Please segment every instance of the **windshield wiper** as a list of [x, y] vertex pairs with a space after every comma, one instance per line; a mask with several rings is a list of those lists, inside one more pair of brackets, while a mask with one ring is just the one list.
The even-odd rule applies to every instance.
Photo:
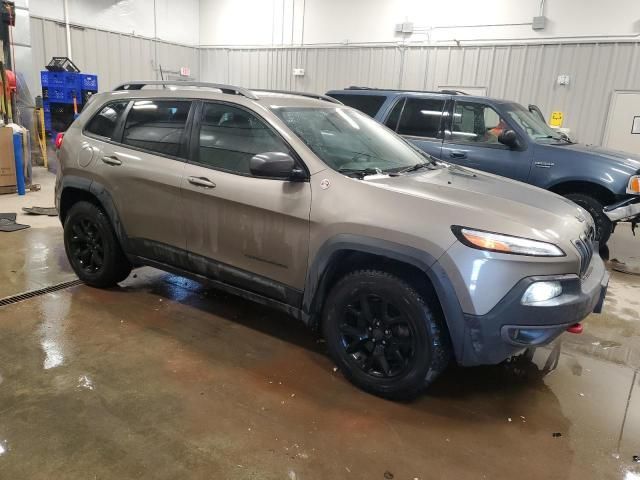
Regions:
[[405, 168], [398, 171], [399, 174], [413, 172], [423, 168], [428, 168], [434, 165], [436, 163], [433, 163], [421, 162]]
[[569, 137], [564, 136], [556, 137], [552, 135], [546, 135], [548, 136], [538, 137], [540, 138], [547, 139], [551, 139], [557, 141], [563, 141], [567, 143], [567, 144], [571, 144], [575, 143], [568, 138]]
[[356, 176], [361, 179], [368, 175], [384, 174], [382, 170], [378, 168], [373, 168], [369, 167], [369, 168], [358, 169], [350, 168], [339, 168], [338, 171], [348, 176]]

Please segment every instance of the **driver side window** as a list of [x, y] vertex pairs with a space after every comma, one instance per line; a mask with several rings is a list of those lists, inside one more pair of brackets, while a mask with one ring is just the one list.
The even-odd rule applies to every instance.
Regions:
[[509, 127], [506, 123], [493, 108], [484, 104], [470, 102], [456, 101], [453, 114], [451, 137], [452, 141], [468, 143], [499, 145], [498, 136]]
[[198, 150], [195, 161], [202, 165], [243, 175], [250, 175], [250, 159], [257, 154], [269, 152], [280, 152], [289, 153], [289, 149], [281, 138], [279, 137], [260, 120], [256, 116], [245, 110], [224, 104], [206, 103], [203, 107], [200, 125]]

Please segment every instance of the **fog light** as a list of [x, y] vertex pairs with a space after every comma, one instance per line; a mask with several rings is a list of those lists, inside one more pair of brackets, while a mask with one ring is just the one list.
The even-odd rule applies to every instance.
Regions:
[[548, 282], [545, 281], [541, 282], [535, 282], [528, 287], [523, 296], [521, 303], [524, 305], [529, 305], [550, 300], [558, 296], [562, 293], [562, 287], [559, 281], [550, 281]]

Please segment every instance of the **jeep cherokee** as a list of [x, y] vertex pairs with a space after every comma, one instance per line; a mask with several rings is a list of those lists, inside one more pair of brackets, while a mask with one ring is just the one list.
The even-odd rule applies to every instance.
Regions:
[[88, 285], [108, 288], [125, 279], [134, 266], [148, 265], [193, 278], [235, 294], [284, 310], [322, 333], [334, 362], [353, 383], [372, 393], [391, 398], [414, 397], [443, 371], [452, 357], [461, 365], [496, 364], [529, 347], [546, 344], [594, 311], [601, 310], [609, 277], [593, 240], [594, 224], [582, 208], [555, 194], [516, 181], [437, 161], [361, 112], [321, 96], [249, 90], [233, 86], [195, 83], [131, 82], [111, 92], [95, 95], [60, 141], [56, 197], [68, 258], [77, 275]]

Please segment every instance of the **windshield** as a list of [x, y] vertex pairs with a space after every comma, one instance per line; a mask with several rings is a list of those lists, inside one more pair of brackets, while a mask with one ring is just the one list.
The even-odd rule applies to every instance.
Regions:
[[290, 107], [278, 108], [272, 107], [275, 114], [322, 160], [331, 168], [345, 173], [359, 171], [368, 173], [385, 172], [397, 172], [421, 164], [426, 164], [428, 157], [411, 146], [400, 137], [361, 112], [346, 107]]
[[513, 103], [505, 105], [505, 110], [508, 116], [518, 124], [528, 135], [533, 140], [542, 143], [554, 143], [564, 140], [560, 133], [550, 127], [537, 115], [532, 113], [521, 105]]

